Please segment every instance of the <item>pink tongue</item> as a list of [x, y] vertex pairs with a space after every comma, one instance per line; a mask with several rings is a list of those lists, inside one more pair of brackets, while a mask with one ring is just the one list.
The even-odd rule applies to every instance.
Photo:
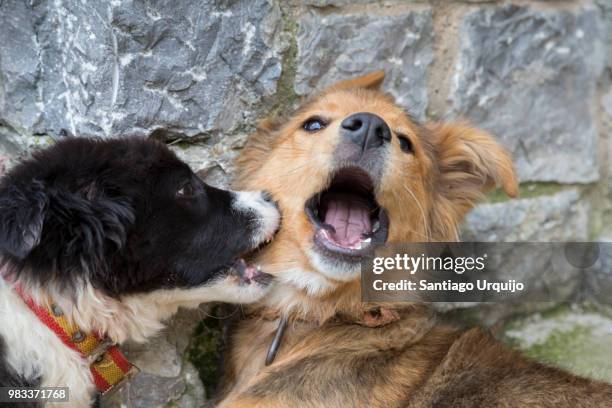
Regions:
[[371, 224], [370, 215], [371, 210], [366, 201], [352, 195], [339, 193], [336, 193], [327, 197], [327, 209], [324, 222], [334, 227], [336, 232], [332, 236], [337, 243], [343, 246], [350, 246], [359, 243], [362, 239], [363, 234], [370, 233], [372, 228]]

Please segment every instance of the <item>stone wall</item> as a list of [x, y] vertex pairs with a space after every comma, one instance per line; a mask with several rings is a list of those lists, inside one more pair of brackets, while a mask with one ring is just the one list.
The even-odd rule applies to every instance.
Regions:
[[[465, 230], [466, 239], [550, 241], [612, 238], [612, 156], [612, 2], [608, 0], [506, 0], [422, 1], [274, 0], [144, 1], [128, 0], [0, 0], [0, 155], [13, 160], [37, 147], [67, 136], [147, 135], [166, 141], [208, 181], [224, 185], [232, 178], [231, 161], [259, 119], [288, 109], [310, 92], [338, 80], [382, 68], [388, 73], [384, 87], [419, 120], [451, 120], [464, 117], [495, 134], [514, 155], [521, 182], [521, 199], [509, 201], [496, 192], [470, 215]], [[155, 344], [166, 359], [155, 364], [144, 349], [133, 348], [132, 355], [143, 367], [144, 375], [118, 398], [135, 406], [198, 406], [205, 397], [197, 373], [184, 356], [196, 318], [183, 314]], [[601, 267], [589, 276], [576, 275], [576, 288], [612, 288], [612, 275]], [[612, 304], [612, 297], [598, 290], [598, 301]]]

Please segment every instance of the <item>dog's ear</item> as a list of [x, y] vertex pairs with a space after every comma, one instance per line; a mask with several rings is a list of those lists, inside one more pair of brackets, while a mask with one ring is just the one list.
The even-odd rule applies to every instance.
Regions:
[[125, 244], [128, 230], [135, 218], [131, 205], [126, 198], [107, 198], [93, 182], [78, 192], [72, 192], [56, 187], [47, 187], [40, 181], [11, 184], [8, 180], [0, 191], [0, 252], [20, 261], [24, 261], [41, 242], [45, 243], [45, 252], [38, 254], [40, 263], [48, 258], [57, 260], [68, 269], [86, 265], [103, 265], [106, 249], [120, 250]]
[[124, 197], [112, 197], [107, 195], [102, 187], [94, 183], [90, 183], [76, 192], [71, 192], [60, 189], [52, 192], [52, 201], [47, 219], [48, 230], [42, 240], [51, 242], [62, 241], [61, 237], [69, 237], [71, 242], [58, 249], [67, 262], [79, 266], [91, 268], [95, 266], [101, 267], [106, 264], [108, 252], [115, 252], [123, 249], [127, 241], [128, 232], [135, 221], [134, 209], [128, 199]]
[[327, 88], [325, 92], [335, 91], [348, 89], [361, 88], [367, 89], [378, 90], [382, 84], [384, 80], [385, 76], [385, 72], [380, 70], [361, 76], [347, 80], [336, 83]]
[[429, 127], [436, 145], [437, 161], [440, 172], [440, 182], [439, 186], [448, 192], [456, 193], [460, 195], [469, 190], [475, 190], [482, 194], [494, 187], [501, 187], [509, 197], [515, 197], [518, 193], [518, 185], [511, 158], [507, 151], [500, 145], [487, 133], [465, 124], [438, 124]]
[[518, 193], [518, 182], [509, 153], [486, 132], [476, 129], [466, 124], [434, 124], [427, 127], [433, 143], [438, 169], [437, 179], [435, 184], [438, 197], [434, 210], [437, 214], [440, 229], [452, 232], [450, 237], [443, 233], [444, 238], [454, 238], [452, 231], [461, 222], [468, 211], [481, 199], [486, 192], [495, 187], [501, 187], [508, 196], [516, 197]]
[[49, 199], [41, 181], [35, 181], [27, 184], [6, 184], [0, 191], [0, 252], [21, 260], [25, 258], [39, 243], [41, 238], [45, 215], [48, 207]]

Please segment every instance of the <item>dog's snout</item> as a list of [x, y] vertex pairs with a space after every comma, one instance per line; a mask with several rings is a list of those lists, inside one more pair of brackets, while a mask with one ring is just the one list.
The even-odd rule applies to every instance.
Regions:
[[387, 142], [391, 141], [391, 130], [385, 121], [377, 115], [370, 113], [356, 113], [344, 119], [341, 125], [343, 136], [349, 139], [354, 143], [361, 147], [362, 151], [383, 146]]
[[265, 191], [234, 191], [235, 199], [233, 207], [240, 214], [246, 215], [252, 232], [252, 242], [255, 247], [263, 242], [270, 240], [280, 227], [281, 215], [278, 203], [275, 201], [270, 193]]

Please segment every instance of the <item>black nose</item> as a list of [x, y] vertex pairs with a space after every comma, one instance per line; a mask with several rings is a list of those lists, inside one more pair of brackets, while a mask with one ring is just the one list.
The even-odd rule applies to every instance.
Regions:
[[348, 138], [356, 144], [360, 146], [363, 151], [373, 148], [381, 147], [386, 142], [391, 141], [391, 132], [389, 127], [383, 119], [376, 115], [371, 113], [357, 113], [345, 118], [341, 124], [344, 137]]

